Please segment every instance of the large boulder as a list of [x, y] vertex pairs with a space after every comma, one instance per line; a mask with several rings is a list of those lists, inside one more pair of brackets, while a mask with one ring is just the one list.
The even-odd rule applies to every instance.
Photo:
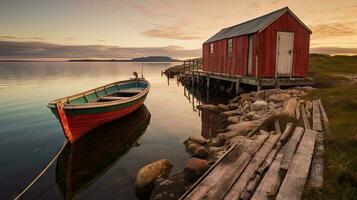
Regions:
[[170, 177], [155, 185], [155, 187], [151, 195], [151, 196], [150, 200], [176, 200], [180, 198], [189, 188], [191, 184], [190, 182], [186, 181], [186, 178], [184, 172], [180, 172]]
[[216, 113], [218, 113], [222, 112], [222, 110], [216, 106], [211, 104], [202, 104], [204, 105], [200, 105], [196, 106], [197, 109], [203, 111], [208, 111]]
[[197, 148], [195, 151], [193, 155], [196, 157], [200, 158], [204, 158], [203, 159], [208, 157], [209, 153], [205, 147], [201, 146], [202, 147]]
[[256, 98], [265, 99], [270, 96], [274, 94], [276, 94], [280, 92], [282, 90], [278, 89], [271, 89], [267, 90], [263, 90], [258, 92], [257, 91]]
[[231, 116], [238, 115], [240, 111], [239, 109], [235, 109], [237, 110], [233, 110], [222, 112], [221, 114], [222, 116], [227, 117]]
[[207, 143], [207, 139], [206, 139], [201, 136], [191, 136], [187, 139], [190, 141], [192, 141], [198, 143], [202, 145], [205, 145]]
[[286, 103], [284, 106], [283, 110], [283, 114], [284, 114], [290, 117], [295, 117], [296, 110], [297, 106], [297, 100], [294, 98], [290, 98]]
[[263, 110], [268, 108], [268, 103], [266, 101], [259, 100], [255, 101], [252, 105], [251, 103], [250, 109], [253, 111], [256, 111]]
[[227, 119], [228, 122], [231, 123], [239, 123], [240, 121], [240, 117], [236, 116], [229, 116]]
[[268, 97], [267, 100], [267, 101], [274, 102], [282, 102], [286, 100], [290, 97], [290, 95], [285, 93], [276, 93], [278, 94], [273, 94]]
[[194, 154], [196, 151], [198, 149], [202, 147], [203, 146], [198, 143], [194, 142], [190, 140], [188, 140], [184, 142], [187, 153], [188, 152], [192, 154]]
[[224, 111], [229, 111], [230, 110], [228, 106], [223, 104], [218, 104], [217, 107]]
[[200, 174], [201, 175], [209, 168], [209, 164], [208, 161], [201, 159], [193, 157], [189, 159], [186, 164], [185, 169], [193, 170], [196, 174]]
[[216, 138], [212, 138], [210, 139], [209, 139], [207, 144], [210, 148], [210, 146], [215, 147], [219, 147], [224, 145], [224, 141], [220, 140]]
[[242, 121], [244, 122], [240, 122], [236, 124], [229, 125], [226, 129], [230, 131], [237, 131], [241, 133], [242, 135], [249, 131], [255, 127], [256, 127], [256, 125], [254, 121]]
[[250, 130], [254, 129], [257, 125], [254, 121], [246, 121], [235, 124], [234, 124], [227, 127], [228, 131], [229, 129], [230, 131], [223, 133], [218, 134], [217, 138], [221, 140], [225, 140], [226, 141], [234, 137], [239, 136], [243, 136], [247, 134]]
[[153, 188], [156, 180], [160, 178], [168, 176], [173, 165], [166, 159], [162, 159], [153, 162], [150, 164], [143, 166], [139, 171], [136, 178], [135, 185], [135, 189], [136, 193], [145, 193], [151, 191]]

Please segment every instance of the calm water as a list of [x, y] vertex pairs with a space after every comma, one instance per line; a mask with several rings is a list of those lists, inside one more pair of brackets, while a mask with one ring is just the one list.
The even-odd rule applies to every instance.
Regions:
[[[184, 89], [172, 80], [169, 86], [166, 78], [160, 76], [161, 70], [175, 64], [144, 63], [144, 75], [151, 83], [152, 87], [144, 107], [123, 120], [118, 120], [94, 131], [91, 137], [75, 146], [67, 147], [60, 157], [40, 179], [27, 194], [25, 199], [61, 199], [67, 197], [78, 199], [137, 199], [133, 187], [136, 174], [142, 165], [158, 159], [166, 158], [174, 165], [173, 172], [181, 170], [189, 156], [186, 152], [182, 143], [188, 136], [201, 134], [201, 119], [197, 112], [193, 110], [192, 99], [184, 96]], [[60, 125], [46, 105], [49, 100], [69, 95], [132, 76], [133, 71], [140, 72], [142, 64], [136, 63], [83, 63], [53, 62], [23, 63], [0, 63], [0, 199], [11, 199], [34, 178], [52, 158], [62, 146], [64, 139]], [[92, 141], [101, 141], [96, 144]]]

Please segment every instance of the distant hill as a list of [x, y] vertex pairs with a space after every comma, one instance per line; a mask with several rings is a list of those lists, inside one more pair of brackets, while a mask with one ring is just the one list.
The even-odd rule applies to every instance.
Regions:
[[131, 59], [131, 62], [177, 62], [181, 60], [170, 58], [172, 57], [164, 56], [149, 56], [147, 57], [143, 57], [135, 58]]
[[111, 59], [73, 59], [67, 61], [71, 62], [180, 62], [181, 60], [170, 58], [172, 57], [164, 56], [149, 56], [147, 57], [143, 57], [133, 58], [129, 60]]

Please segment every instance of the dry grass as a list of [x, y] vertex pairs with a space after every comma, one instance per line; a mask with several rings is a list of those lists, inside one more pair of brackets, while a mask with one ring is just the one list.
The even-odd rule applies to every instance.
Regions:
[[357, 76], [357, 56], [339, 56], [311, 55], [309, 73], [315, 80], [317, 89], [310, 92], [306, 98], [309, 99], [321, 99], [323, 105], [327, 113], [330, 122], [331, 134], [326, 136], [324, 141], [325, 147], [325, 153], [324, 155], [325, 161], [324, 186], [317, 191], [307, 190], [304, 199], [336, 199], [340, 200], [347, 199], [357, 199], [357, 81], [353, 82], [345, 76]]

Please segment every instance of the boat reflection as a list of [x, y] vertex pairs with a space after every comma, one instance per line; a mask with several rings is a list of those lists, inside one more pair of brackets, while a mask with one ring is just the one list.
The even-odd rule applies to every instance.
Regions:
[[133, 146], [138, 145], [138, 139], [145, 131], [149, 124], [151, 115], [147, 108], [144, 105], [132, 113], [118, 120], [109, 123], [97, 128], [77, 142], [73, 144], [68, 143], [58, 158], [56, 166], [56, 182], [64, 199], [72, 199], [76, 194], [92, 185], [95, 181], [109, 170], [119, 159], [123, 155], [130, 150]]

